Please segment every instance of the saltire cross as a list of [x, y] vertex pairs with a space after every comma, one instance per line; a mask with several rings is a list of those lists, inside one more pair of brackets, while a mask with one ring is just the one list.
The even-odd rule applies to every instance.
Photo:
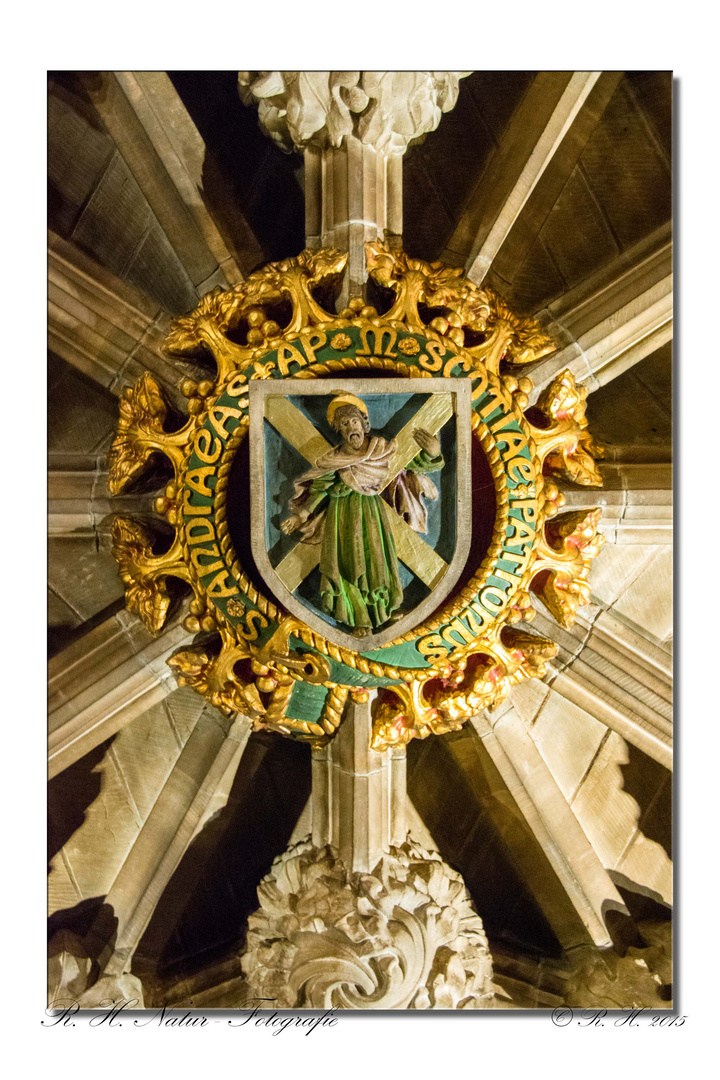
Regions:
[[[265, 403], [265, 417], [285, 440], [289, 443], [313, 465], [321, 454], [331, 449], [330, 445], [307, 417], [286, 397], [269, 395]], [[441, 557], [390, 505], [385, 505], [396, 548], [398, 558], [432, 590], [448, 569], [448, 565]], [[396, 450], [391, 462], [387, 481], [388, 485], [408, 465], [420, 450], [411, 433], [420, 426], [435, 436], [454, 414], [452, 394], [433, 393], [396, 436]], [[321, 545], [299, 541], [274, 569], [289, 591], [293, 592], [319, 563]]]

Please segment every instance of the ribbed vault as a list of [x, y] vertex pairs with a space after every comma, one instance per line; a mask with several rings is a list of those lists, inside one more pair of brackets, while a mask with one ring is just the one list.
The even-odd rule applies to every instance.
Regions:
[[[593, 597], [570, 632], [535, 624], [561, 645], [546, 677], [515, 688], [508, 702], [456, 733], [410, 745], [407, 788], [414, 807], [411, 829], [462, 873], [487, 930], [499, 982], [516, 1007], [545, 1006], [562, 1000], [583, 948], [613, 941], [616, 955], [649, 942], [647, 924], [667, 922], [673, 901], [670, 841], [672, 742], [672, 426], [671, 77], [669, 73], [475, 72], [461, 80], [457, 106], [403, 159], [403, 235], [410, 255], [464, 267], [475, 282], [485, 281], [519, 313], [537, 315], [559, 346], [530, 373], [539, 388], [566, 366], [589, 387], [588, 418], [595, 437], [605, 445], [602, 529], [608, 540], [591, 573]], [[139, 488], [117, 500], [109, 497], [105, 457], [115, 429], [118, 394], [148, 369], [176, 401], [178, 384], [194, 367], [162, 355], [160, 345], [172, 317], [190, 311], [212, 287], [236, 284], [265, 261], [296, 254], [306, 244], [303, 157], [284, 153], [259, 131], [255, 108], [241, 104], [234, 72], [100, 73], [49, 77], [49, 393], [50, 930], [88, 934], [122, 916], [114, 899], [134, 895], [125, 943], [152, 1002], [220, 1004], [239, 992], [238, 954], [257, 885], [307, 815], [311, 765], [308, 748], [231, 725], [187, 689], [178, 690], [165, 658], [186, 639], [181, 595], [166, 629], [154, 639], [123, 606], [123, 589], [110, 550], [109, 519], [116, 512], [151, 514], [154, 491]], [[568, 508], [587, 504], [586, 493], [564, 484]]]

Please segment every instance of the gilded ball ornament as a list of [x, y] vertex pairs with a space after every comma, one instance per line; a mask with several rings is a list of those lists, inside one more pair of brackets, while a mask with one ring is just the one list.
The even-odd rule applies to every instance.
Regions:
[[[212, 638], [182, 647], [168, 661], [186, 685], [196, 686], [218, 708], [250, 714], [255, 724], [318, 744], [335, 734], [349, 696], [379, 690], [373, 709], [374, 745], [378, 749], [458, 728], [469, 716], [502, 700], [516, 681], [543, 674], [555, 644], [518, 627], [532, 618], [531, 592], [566, 626], [588, 594], [585, 585], [590, 562], [602, 544], [597, 510], [559, 514], [564, 498], [545, 472], [592, 487], [601, 483], [593, 458], [599, 455], [584, 419], [584, 396], [569, 372], [561, 372], [541, 394], [532, 414], [544, 417], [539, 428], [524, 413], [533, 381], [502, 373], [500, 359], [530, 361], [546, 354], [553, 345], [533, 320], [517, 318], [496, 298], [441, 265], [421, 263], [376, 242], [368, 246], [368, 272], [396, 297], [382, 317], [361, 297], [353, 297], [338, 317], [319, 306], [314, 287], [341, 270], [346, 256], [323, 249], [261, 269], [233, 289], [207, 295], [196, 312], [175, 320], [164, 345], [170, 355], [215, 357], [217, 377], [179, 385], [189, 404], [185, 427], [166, 434], [164, 395], [149, 375], [123, 395], [121, 422], [109, 460], [111, 488], [118, 492], [145, 468], [151, 455], [165, 454], [175, 475], [153, 506], [176, 527], [175, 540], [163, 555], [154, 555], [146, 532], [129, 518], [115, 519], [114, 548], [125, 581], [127, 602], [156, 633], [168, 612], [167, 578], [180, 577], [194, 592], [184, 624], [190, 633], [206, 632]], [[255, 382], [271, 390], [274, 380], [296, 380], [299, 394], [316, 380], [337, 392], [343, 381], [366, 372], [408, 380], [416, 397], [428, 377], [469, 388], [468, 438], [473, 437], [490, 480], [487, 533], [480, 564], [468, 566], [461, 583], [436, 603], [431, 589], [427, 615], [375, 633], [381, 644], [346, 637], [299, 601], [291, 612], [266, 574], [248, 569], [235, 509], [247, 498], [237, 487], [238, 451], [248, 436]], [[291, 302], [290, 330], [279, 327], [260, 298], [278, 291]], [[418, 297], [438, 295], [447, 314], [423, 323]], [[465, 327], [482, 324], [487, 328], [480, 344], [465, 346]], [[227, 327], [246, 325], [246, 344], [239, 345], [225, 335]], [[474, 507], [463, 536], [480, 520], [481, 507]], [[552, 518], [554, 531], [549, 541], [544, 524]], [[417, 292], [403, 288], [410, 274]]]

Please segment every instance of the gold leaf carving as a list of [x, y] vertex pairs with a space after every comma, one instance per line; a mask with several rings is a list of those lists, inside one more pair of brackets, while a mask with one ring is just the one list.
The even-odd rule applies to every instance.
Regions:
[[557, 515], [546, 527], [546, 542], [540, 544], [531, 587], [533, 592], [540, 597], [554, 618], [565, 628], [573, 625], [579, 606], [589, 603], [591, 590], [588, 578], [591, 564], [605, 542], [605, 538], [599, 531], [601, 508], [596, 508]]
[[587, 391], [586, 387], [577, 387], [573, 374], [567, 369], [555, 377], [539, 398], [537, 407], [552, 422], [548, 428], [535, 428], [534, 435], [539, 454], [546, 468], [553, 474], [583, 486], [602, 487], [602, 480], [594, 460], [603, 456], [604, 451], [596, 444], [588, 431], [585, 410]]
[[373, 732], [372, 745], [375, 750], [382, 751], [392, 746], [402, 745], [414, 738], [424, 739], [431, 734], [440, 734], [459, 729], [469, 717], [497, 702], [504, 693], [498, 685], [498, 677], [505, 673], [492, 656], [483, 656], [470, 675], [465, 672], [467, 658], [462, 659], [446, 679], [417, 680], [407, 685], [402, 684], [392, 687], [381, 696], [373, 713]]
[[[388, 314], [387, 319], [403, 319], [414, 324], [423, 323], [417, 306], [422, 303], [431, 308], [444, 308], [449, 314], [432, 320], [430, 326], [466, 350], [494, 374], [498, 374], [501, 359], [517, 365], [534, 362], [556, 349], [556, 344], [534, 318], [516, 316], [504, 301], [489, 290], [479, 288], [465, 277], [461, 269], [448, 267], [439, 262], [430, 263], [410, 257], [403, 252], [391, 249], [380, 240], [366, 244], [368, 271], [379, 284], [396, 292], [396, 302]], [[483, 341], [473, 346], [465, 342], [465, 330], [485, 334]]]
[[149, 630], [156, 633], [161, 629], [165, 621], [170, 600], [164, 578], [147, 574], [154, 561], [163, 562], [153, 558], [151, 536], [143, 524], [130, 518], [116, 517], [112, 525], [112, 551], [119, 565], [120, 575], [126, 587], [126, 606], [137, 613]]
[[[578, 606], [589, 598], [588, 570], [604, 539], [597, 533], [598, 510], [560, 515], [565, 496], [551, 480], [542, 480], [539, 467], [582, 485], [600, 485], [595, 459], [602, 454], [587, 431], [584, 391], [566, 370], [553, 381], [538, 401], [535, 424], [524, 414], [532, 384], [528, 378], [500, 372], [500, 364], [528, 365], [556, 347], [536, 320], [515, 316], [502, 299], [466, 279], [459, 269], [415, 259], [378, 241], [367, 246], [368, 269], [375, 280], [395, 293], [391, 310], [382, 316], [361, 297], [352, 297], [339, 316], [322, 309], [315, 288], [344, 272], [348, 254], [331, 249], [311, 250], [264, 267], [230, 290], [214, 289], [193, 312], [174, 321], [164, 344], [167, 353], [187, 356], [210, 353], [218, 366], [217, 379], [181, 383], [191, 416], [179, 431], [166, 431], [169, 406], [158, 383], [147, 373], [121, 400], [119, 430], [110, 454], [110, 487], [117, 494], [141, 474], [154, 452], [167, 456], [176, 474], [153, 505], [179, 531], [166, 555], [154, 556], [147, 526], [120, 518], [112, 534], [129, 605], [155, 633], [166, 619], [170, 601], [165, 579], [172, 575], [189, 581], [195, 594], [184, 622], [189, 632], [215, 633], [208, 643], [181, 650], [170, 661], [180, 680], [193, 686], [218, 708], [249, 715], [255, 724], [320, 745], [337, 731], [350, 688], [330, 681], [334, 661], [375, 679], [398, 681], [382, 695], [374, 708], [374, 745], [380, 749], [456, 729], [471, 716], [502, 701], [513, 684], [526, 677], [541, 677], [556, 646], [520, 627], [534, 616], [530, 593], [538, 594], [563, 625], [571, 624]], [[370, 367], [403, 376], [470, 374], [477, 397], [488, 387], [502, 397], [525, 433], [533, 462], [533, 480], [513, 489], [513, 499], [534, 502], [537, 518], [532, 549], [501, 613], [477, 625], [473, 614], [464, 628], [426, 640], [432, 665], [421, 674], [333, 644], [300, 621], [286, 615], [249, 580], [233, 550], [225, 514], [226, 489], [233, 455], [247, 433], [248, 385], [254, 379], [290, 374], [302, 346], [299, 378], [324, 377]], [[222, 386], [236, 400], [240, 421], [229, 439], [216, 477], [217, 538], [223, 558], [239, 589], [223, 609], [207, 597], [180, 539], [190, 449]], [[473, 413], [473, 428], [493, 472], [499, 509], [491, 550], [495, 558], [505, 533], [509, 493], [503, 489], [497, 436]], [[399, 355], [362, 354], [320, 360], [314, 353], [329, 342], [339, 353], [350, 348], [352, 326], [367, 331], [385, 323]], [[328, 694], [317, 722], [292, 717], [293, 686], [299, 680], [327, 687]], [[483, 576], [482, 567], [451, 607], [403, 639], [432, 632], [473, 603]], [[289, 307], [292, 311], [283, 328], [273, 320]], [[425, 356], [415, 335], [429, 339]], [[290, 649], [290, 635], [300, 647]]]
[[145, 372], [134, 386], [125, 389], [119, 400], [119, 413], [118, 432], [114, 440], [108, 456], [109, 482], [110, 491], [114, 495], [120, 494], [132, 480], [136, 479], [144, 470], [150, 456], [157, 448], [156, 440], [149, 440], [145, 435], [150, 434], [162, 437], [168, 406], [162, 390], [151, 374]]
[[[456, 319], [446, 322], [455, 329], [465, 326], [476, 331], [484, 331], [491, 310], [488, 295], [464, 277], [461, 269], [449, 267], [439, 262], [430, 263], [412, 258], [401, 251], [392, 250], [380, 240], [366, 244], [368, 272], [380, 285], [394, 290], [396, 294], [395, 304], [386, 316], [388, 320], [406, 319], [411, 323], [423, 325], [418, 310], [418, 304], [423, 303], [432, 308], [445, 307], [454, 315]], [[463, 345], [461, 333], [458, 344]]]
[[502, 633], [503, 644], [511, 652], [522, 667], [525, 675], [532, 678], [541, 678], [545, 675], [547, 662], [557, 655], [558, 648], [557, 644], [545, 638], [516, 627], [505, 627]]
[[163, 350], [170, 356], [198, 357], [208, 353], [214, 358], [217, 365], [219, 381], [224, 378], [247, 358], [247, 352], [228, 338], [225, 333], [239, 322], [245, 299], [242, 285], [225, 292], [218, 287], [204, 297], [196, 309], [190, 315], [175, 318], [163, 343]]
[[[331, 684], [318, 723], [288, 717], [287, 711], [294, 684], [300, 675], [307, 681], [319, 683], [326, 679], [330, 669], [326, 658], [316, 653], [300, 653], [287, 648], [287, 637], [293, 631], [294, 619], [286, 619], [266, 645], [258, 649], [248, 642], [239, 645], [222, 633], [220, 651], [202, 643], [178, 649], [167, 662], [176, 671], [179, 685], [191, 686], [213, 705], [228, 714], [239, 712], [252, 719], [255, 730], [267, 729], [309, 741], [318, 746], [338, 729], [349, 690]], [[248, 661], [243, 672], [237, 667], [240, 660]]]
[[[314, 298], [312, 290], [316, 285], [341, 273], [347, 261], [347, 254], [333, 249], [304, 250], [299, 256], [269, 264], [253, 273], [242, 283], [227, 291], [217, 288], [204, 297], [192, 313], [174, 320], [163, 344], [164, 351], [170, 355], [196, 356], [208, 351], [214, 358], [218, 369], [218, 381], [222, 381], [237, 369], [241, 371], [250, 364], [257, 349], [270, 348], [281, 332], [287, 334], [306, 326], [333, 320], [333, 314], [323, 310]], [[263, 305], [276, 302], [284, 298], [290, 299], [292, 306], [292, 315], [288, 324], [283, 330], [264, 313]], [[227, 332], [237, 327], [243, 318], [247, 318], [249, 327], [246, 346], [237, 345], [227, 336]]]
[[[266, 711], [254, 681], [246, 682], [238, 678], [228, 675], [228, 665], [219, 661], [205, 646], [179, 649], [168, 660], [168, 664], [177, 674], [178, 685], [192, 687], [214, 706], [226, 713], [240, 712], [256, 719]], [[242, 655], [238, 654], [235, 659], [243, 659]]]
[[488, 332], [484, 341], [479, 345], [469, 350], [477, 359], [481, 359], [487, 368], [497, 374], [502, 360], [515, 365], [523, 365], [536, 362], [556, 349], [556, 344], [533, 317], [518, 316], [509, 307], [504, 300], [490, 290], [487, 291], [490, 308], [487, 324]]

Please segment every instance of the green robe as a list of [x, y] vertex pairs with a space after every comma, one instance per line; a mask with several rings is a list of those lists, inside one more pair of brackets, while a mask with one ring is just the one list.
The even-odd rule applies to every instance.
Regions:
[[[400, 580], [397, 555], [385, 499], [379, 494], [361, 494], [343, 481], [337, 472], [329, 472], [311, 479], [303, 507], [312, 516], [324, 510], [319, 569], [321, 574], [320, 607], [337, 622], [355, 629], [375, 629], [385, 624], [400, 607], [403, 599], [403, 588]], [[407, 471], [422, 474], [438, 471], [445, 464], [442, 455], [432, 459], [425, 451], [420, 451], [407, 467]]]

